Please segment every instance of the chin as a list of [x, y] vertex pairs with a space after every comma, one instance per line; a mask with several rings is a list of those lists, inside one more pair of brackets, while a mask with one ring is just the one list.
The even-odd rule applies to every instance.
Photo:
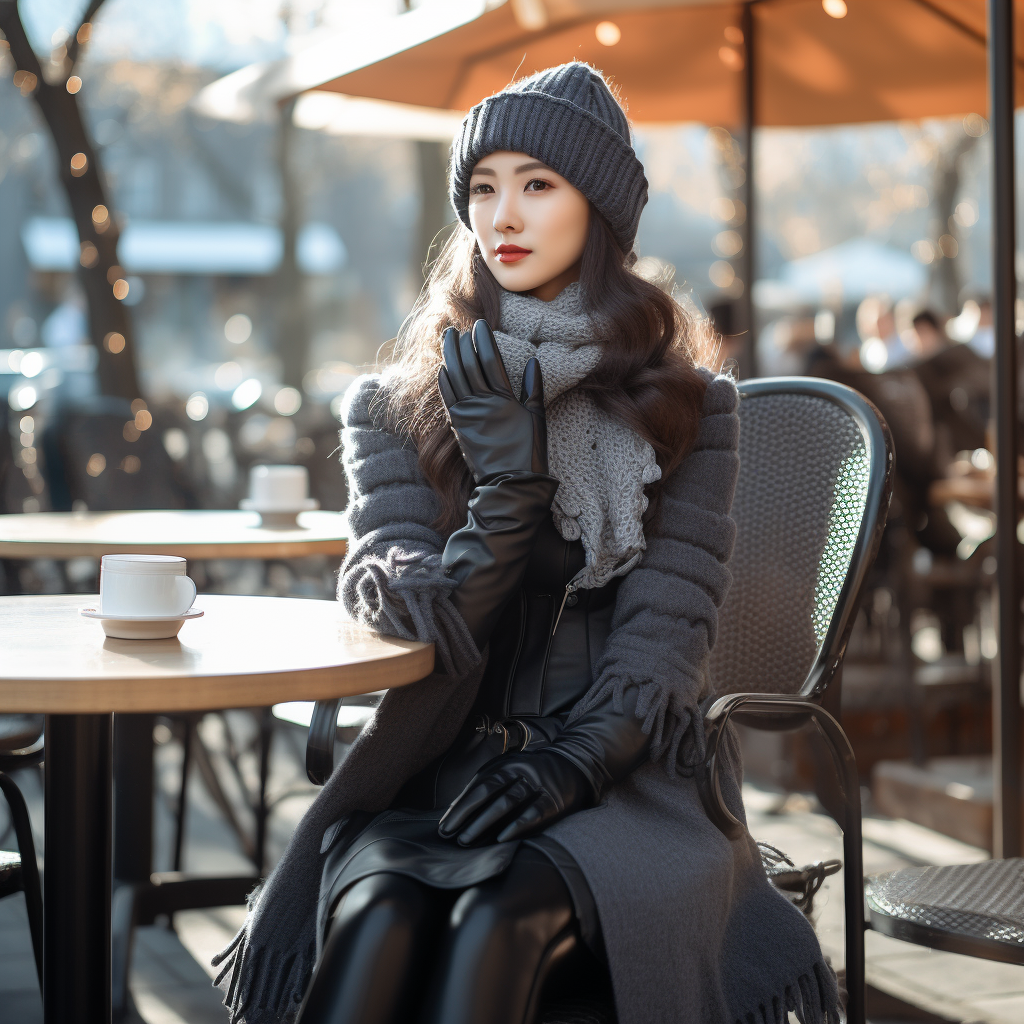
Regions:
[[505, 290], [513, 292], [527, 292], [543, 285], [549, 278], [539, 275], [535, 271], [529, 274], [518, 272], [514, 269], [515, 265], [509, 266], [498, 263], [496, 265], [488, 264], [493, 277]]

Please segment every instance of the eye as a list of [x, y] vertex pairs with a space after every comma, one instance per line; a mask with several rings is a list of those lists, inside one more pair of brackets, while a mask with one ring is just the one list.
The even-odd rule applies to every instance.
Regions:
[[492, 193], [495, 191], [490, 184], [484, 183], [479, 183], [470, 187], [469, 194], [472, 195], [476, 195]]
[[542, 191], [551, 187], [551, 184], [541, 179], [531, 179], [526, 185], [524, 191]]

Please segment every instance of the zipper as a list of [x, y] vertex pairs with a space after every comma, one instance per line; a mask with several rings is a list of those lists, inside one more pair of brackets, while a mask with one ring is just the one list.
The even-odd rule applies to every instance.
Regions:
[[566, 584], [565, 591], [551, 635], [553, 636], [557, 630], [563, 611], [570, 594], [575, 593], [578, 588], [576, 581], [585, 573], [585, 568], [578, 573]]

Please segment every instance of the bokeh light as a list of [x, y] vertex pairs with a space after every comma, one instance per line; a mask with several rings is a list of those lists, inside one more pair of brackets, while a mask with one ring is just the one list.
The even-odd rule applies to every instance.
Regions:
[[248, 340], [252, 333], [252, 321], [246, 314], [238, 313], [229, 317], [224, 326], [224, 335], [229, 342], [237, 345], [242, 344]]
[[262, 394], [262, 384], [255, 378], [249, 378], [241, 383], [233, 392], [231, 401], [233, 406], [240, 411], [250, 408], [258, 401]]
[[279, 389], [274, 398], [274, 407], [276, 412], [283, 416], [291, 416], [297, 413], [302, 403], [302, 397], [300, 392], [295, 388], [287, 386]]
[[199, 391], [192, 394], [186, 402], [185, 407], [186, 415], [192, 420], [198, 422], [206, 418], [209, 411], [209, 402], [207, 397], [204, 392]]
[[38, 398], [38, 392], [34, 387], [27, 385], [15, 385], [11, 390], [9, 394], [9, 403], [11, 408], [16, 411], [26, 410], [32, 407], [36, 402]]

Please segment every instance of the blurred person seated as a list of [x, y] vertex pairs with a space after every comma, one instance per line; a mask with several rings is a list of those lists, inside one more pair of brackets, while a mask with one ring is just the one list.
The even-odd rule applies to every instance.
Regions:
[[952, 341], [966, 344], [983, 359], [991, 359], [994, 354], [994, 331], [991, 298], [988, 293], [970, 287], [963, 290], [960, 297], [960, 314], [949, 321], [946, 326], [946, 333]]
[[948, 467], [959, 451], [983, 448], [989, 414], [990, 364], [969, 345], [952, 341], [933, 312], [927, 309], [919, 309], [913, 318], [911, 344], [917, 358], [914, 369], [929, 397], [936, 434], [935, 461], [940, 467]]
[[949, 341], [935, 314], [930, 309], [922, 309], [913, 316], [909, 341], [910, 347], [917, 360], [925, 360], [949, 347]]
[[949, 521], [943, 509], [930, 507], [928, 496], [930, 484], [945, 476], [944, 454], [937, 442], [938, 434], [932, 401], [919, 373], [919, 367], [904, 366], [873, 372], [840, 359], [837, 353], [823, 352], [813, 365], [813, 374], [848, 385], [863, 394], [877, 406], [891, 429], [896, 453], [894, 492], [889, 517], [890, 526], [904, 527], [916, 536], [919, 542], [936, 554], [953, 555], [962, 537]]
[[807, 375], [808, 364], [818, 343], [815, 330], [816, 318], [814, 314], [802, 312], [792, 315], [784, 316], [768, 324], [761, 332], [757, 341], [758, 372], [760, 376], [772, 377], [776, 376]]
[[914, 357], [897, 329], [894, 307], [888, 296], [879, 295], [866, 297], [858, 307], [856, 317], [857, 330], [861, 339], [860, 360], [864, 369], [876, 373], [905, 366], [912, 362]]

